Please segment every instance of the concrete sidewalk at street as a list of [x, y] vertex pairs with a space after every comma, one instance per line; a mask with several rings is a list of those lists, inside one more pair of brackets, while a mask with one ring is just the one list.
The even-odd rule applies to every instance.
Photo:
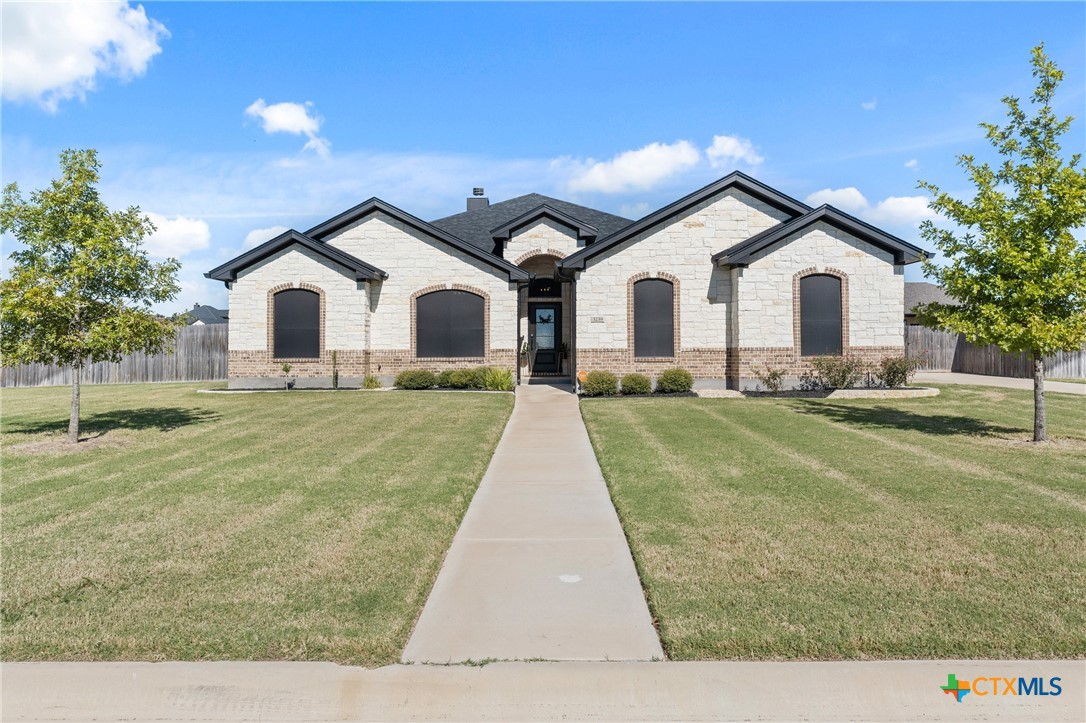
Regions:
[[515, 408], [488, 469], [456, 535], [403, 656], [403, 661], [439, 663], [496, 660], [662, 660], [663, 652], [648, 609], [633, 560], [580, 415], [577, 398], [566, 386], [524, 385], [517, 390]]
[[[657, 663], [501, 663], [483, 666], [398, 665], [372, 670], [321, 663], [258, 662], [186, 663], [3, 663], [2, 718], [7, 723], [27, 721], [338, 721], [483, 720], [516, 721], [581, 720], [627, 721], [854, 720], [897, 721], [1086, 721], [1086, 661], [723, 662]], [[1005, 680], [1018, 678], [1043, 680], [1045, 695], [1004, 695]], [[974, 687], [960, 702], [943, 691], [949, 675]]]
[[[948, 372], [928, 372], [918, 371], [913, 378], [913, 383], [922, 385], [927, 383], [942, 384], [956, 384], [986, 386], [1033, 390], [1033, 380], [1029, 378], [1004, 377]], [[1045, 391], [1071, 394], [1086, 395], [1086, 384], [1050, 381], [1046, 380], [1045, 385]]]

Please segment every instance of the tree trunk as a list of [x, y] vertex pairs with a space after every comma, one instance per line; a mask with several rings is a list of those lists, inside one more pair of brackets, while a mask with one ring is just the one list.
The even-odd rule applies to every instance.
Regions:
[[78, 443], [79, 439], [80, 390], [81, 365], [72, 365], [72, 390], [68, 438], [69, 443]]
[[1046, 416], [1044, 389], [1044, 375], [1045, 369], [1043, 356], [1034, 352], [1033, 356], [1034, 368], [1033, 376], [1034, 386], [1034, 434], [1033, 439], [1034, 443], [1047, 441]]

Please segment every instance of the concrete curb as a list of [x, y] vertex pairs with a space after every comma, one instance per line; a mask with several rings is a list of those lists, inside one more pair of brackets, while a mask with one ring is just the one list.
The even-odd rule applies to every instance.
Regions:
[[[659, 663], [498, 663], [479, 667], [398, 665], [372, 670], [321, 663], [230, 662], [208, 663], [8, 663], [3, 665], [3, 721], [159, 720], [164, 721], [328, 721], [492, 720], [505, 721], [592, 720], [621, 721], [710, 720], [1045, 721], [1086, 721], [1086, 661], [715, 662]], [[1046, 692], [1053, 692], [1052, 677], [1062, 689], [1058, 696], [992, 694], [1006, 685], [990, 679], [1043, 678]], [[948, 675], [977, 685], [977, 692], [957, 700], [943, 691]]]

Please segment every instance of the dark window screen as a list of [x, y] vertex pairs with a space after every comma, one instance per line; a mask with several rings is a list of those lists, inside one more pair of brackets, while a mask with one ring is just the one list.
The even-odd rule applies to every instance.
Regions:
[[669, 282], [659, 279], [647, 279], [634, 283], [634, 357], [670, 357], [674, 355], [673, 285]]
[[473, 293], [455, 290], [435, 292], [418, 297], [416, 301], [416, 357], [484, 357], [484, 299]]
[[320, 358], [320, 296], [315, 292], [299, 289], [292, 289], [279, 292], [274, 295], [274, 357], [279, 358]]
[[812, 275], [800, 279], [801, 351], [802, 356], [837, 355], [842, 354], [842, 314], [841, 279], [826, 275]]

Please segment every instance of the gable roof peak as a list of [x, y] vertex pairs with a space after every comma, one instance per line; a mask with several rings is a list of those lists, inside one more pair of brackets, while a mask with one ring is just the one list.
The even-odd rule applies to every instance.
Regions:
[[853, 235], [894, 255], [894, 264], [909, 264], [921, 260], [928, 253], [920, 248], [840, 210], [828, 204], [823, 204], [807, 213], [776, 225], [711, 256], [713, 263], [724, 266], [746, 266], [753, 255], [786, 238], [818, 222], [823, 222]]
[[292, 245], [301, 245], [320, 256], [353, 272], [356, 280], [381, 280], [388, 277], [387, 273], [341, 250], [314, 239], [307, 235], [291, 229], [261, 244], [247, 252], [204, 274], [206, 278], [222, 281], [228, 283], [236, 280], [238, 272]]
[[588, 259], [651, 228], [666, 222], [690, 208], [733, 188], [737, 189], [795, 218], [811, 211], [809, 206], [739, 171], [735, 170], [721, 178], [599, 240], [559, 262], [559, 268], [572, 269], [583, 269]]

